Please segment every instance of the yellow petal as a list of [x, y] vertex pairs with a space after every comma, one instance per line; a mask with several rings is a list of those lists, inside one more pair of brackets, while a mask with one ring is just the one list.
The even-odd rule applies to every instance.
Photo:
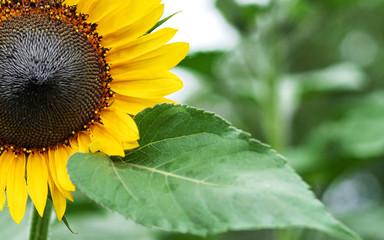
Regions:
[[88, 146], [91, 142], [91, 140], [89, 136], [90, 133], [88, 132], [81, 132], [80, 134], [79, 132], [77, 139], [79, 148], [78, 151], [80, 152], [87, 153], [89, 152], [89, 148]]
[[[94, 1], [94, 3], [92, 3], [92, 7], [88, 7], [86, 10], [89, 15], [87, 21], [100, 24], [99, 23], [103, 18], [113, 15], [111, 16], [116, 16], [118, 11], [124, 9], [125, 11], [129, 10], [128, 6], [131, 4], [131, 0], [114, 0], [112, 3], [111, 0], [97, 0], [99, 1]], [[90, 3], [84, 3], [85, 4], [83, 5], [88, 4]], [[118, 9], [120, 10], [115, 10]]]
[[130, 149], [134, 148], [138, 146], [137, 140], [139, 139], [139, 132], [136, 124], [132, 118], [126, 113], [119, 110], [114, 111], [103, 111], [101, 115], [101, 120], [103, 124], [103, 128], [120, 141], [121, 146], [125, 149]]
[[77, 5], [79, 2], [79, 0], [66, 0], [63, 2], [69, 6]]
[[57, 217], [57, 218], [60, 222], [61, 220], [64, 215], [66, 208], [66, 198], [56, 186], [51, 178], [49, 178], [48, 181], [49, 186], [53, 204], [54, 206]]
[[176, 66], [179, 62], [183, 60], [187, 54], [189, 50], [189, 43], [181, 42], [174, 43], [168, 44], [146, 54], [140, 56], [140, 57], [126, 61], [116, 62], [112, 65], [111, 72], [113, 76], [122, 74], [128, 71], [147, 70], [169, 70]]
[[155, 7], [159, 6], [162, 0], [153, 0], [139, 1], [135, 0], [137, 1], [131, 1], [131, 5], [130, 5], [128, 10], [127, 13], [129, 13], [130, 17], [130, 19], [132, 19], [136, 20], [146, 15], [147, 15], [148, 11], [149, 11]]
[[160, 98], [179, 90], [183, 87], [183, 82], [174, 74], [170, 72], [166, 71], [134, 71], [132, 72], [127, 72], [125, 76], [122, 75], [118, 76], [117, 75], [115, 80], [111, 82], [111, 89], [115, 92], [123, 95], [140, 98]]
[[94, 153], [95, 152], [101, 151], [101, 146], [99, 141], [95, 141], [91, 142], [92, 143], [88, 145], [90, 152]]
[[89, 13], [94, 6], [99, 0], [80, 0], [82, 1], [78, 1], [77, 9], [77, 13], [78, 12], [85, 14], [89, 14]]
[[[142, 36], [156, 24], [162, 16], [164, 8], [163, 3], [149, 12], [144, 16], [129, 24], [124, 27], [117, 27], [111, 28], [111, 25], [105, 24], [107, 25], [103, 28], [98, 27], [98, 29], [104, 37], [102, 40], [102, 42], [105, 47], [112, 48], [120, 46], [125, 44]], [[120, 19], [119, 21], [123, 22], [130, 18], [130, 14], [124, 14], [124, 19]]]
[[110, 129], [116, 129], [119, 134], [123, 137], [127, 138], [126, 141], [131, 141], [138, 140], [139, 138], [139, 131], [137, 126], [134, 120], [128, 114], [118, 110], [116, 111], [103, 111], [101, 114], [101, 120], [104, 126]]
[[4, 151], [0, 157], [0, 202], [0, 211], [2, 211], [6, 200], [5, 191], [7, 176], [9, 165], [10, 162], [13, 161], [14, 156], [12, 152], [8, 151]]
[[15, 154], [15, 156], [10, 163], [9, 167], [9, 171], [7, 177], [7, 198], [9, 210], [12, 217], [14, 221], [18, 224], [20, 223], [24, 216], [28, 196], [25, 178], [25, 170], [26, 160], [24, 154], [20, 154], [17, 158]]
[[91, 130], [91, 139], [92, 143], [89, 146], [92, 152], [99, 150], [109, 155], [124, 156], [125, 156], [124, 150], [122, 146], [122, 142], [118, 140], [118, 136], [115, 136], [110, 133], [106, 128], [101, 125], [95, 125]]
[[153, 99], [141, 98], [130, 97], [118, 94], [114, 94], [113, 102], [111, 107], [112, 109], [117, 108], [126, 112], [132, 115], [136, 115], [137, 114], [146, 108], [155, 106], [156, 104], [163, 103], [175, 103], [175, 102], [165, 98], [157, 98]]
[[27, 168], [27, 179], [28, 189], [29, 195], [34, 204], [36, 209], [41, 217], [43, 215], [46, 203], [48, 191], [48, 169], [44, 158], [42, 154], [38, 153], [28, 155]]
[[72, 138], [69, 140], [70, 146], [70, 148], [75, 152], [79, 152], [79, 148], [77, 138]]
[[139, 38], [125, 45], [111, 49], [107, 56], [107, 62], [113, 64], [116, 60], [119, 61], [132, 59], [139, 56], [149, 52], [162, 46], [172, 39], [172, 37], [176, 34], [177, 30], [170, 28], [165, 28]]
[[[105, 6], [105, 4], [101, 5], [99, 9], [95, 8], [91, 10], [89, 20], [98, 23], [98, 30], [104, 35], [122, 29], [144, 17], [148, 17], [147, 15], [153, 12], [157, 8], [161, 7], [159, 0], [153, 1], [154, 0], [138, 1], [115, 0], [113, 4], [115, 7], [114, 9]], [[154, 24], [153, 25], [144, 30], [144, 33], [151, 28]], [[115, 1], [119, 3], [115, 5]], [[104, 0], [105, 1], [110, 1], [108, 0]], [[99, 0], [102, 2], [103, 0]]]
[[[120, 129], [115, 128], [111, 128], [103, 126], [104, 129], [110, 134], [115, 137], [119, 144], [123, 150], [126, 150], [138, 147], [139, 145], [137, 141], [140, 138], [128, 135], [123, 135], [121, 131], [118, 130]], [[100, 150], [103, 152], [108, 153], [104, 151]], [[125, 156], [123, 155], [118, 155], [121, 156]], [[108, 154], [110, 155], [112, 155], [112, 154]]]
[[55, 151], [55, 163], [57, 175], [57, 178], [60, 186], [64, 189], [68, 191], [75, 191], [75, 187], [70, 180], [70, 177], [67, 170], [67, 166], [68, 158], [69, 158], [71, 154], [70, 153], [71, 150], [66, 146], [65, 145], [58, 147]]
[[132, 21], [130, 22], [137, 21], [141, 18], [145, 16], [156, 7], [159, 7], [160, 3], [163, 0], [152, 0], [138, 1], [133, 0], [129, 6], [128, 9], [121, 9], [126, 11], [115, 13], [115, 16], [118, 16], [119, 14], [123, 15], [129, 15], [129, 18], [128, 16], [126, 17], [126, 21]]
[[49, 168], [49, 179], [52, 179], [53, 183], [56, 187], [61, 193], [64, 196], [68, 199], [72, 201], [73, 201], [73, 197], [70, 191], [65, 190], [59, 183], [57, 175], [57, 173], [55, 161], [55, 150], [53, 149], [49, 149], [48, 154], [46, 153], [45, 152], [44, 156], [46, 160], [46, 163]]
[[129, 142], [124, 142], [123, 144], [123, 148], [126, 150], [131, 150], [136, 148], [139, 147], [139, 143], [136, 141], [133, 141]]

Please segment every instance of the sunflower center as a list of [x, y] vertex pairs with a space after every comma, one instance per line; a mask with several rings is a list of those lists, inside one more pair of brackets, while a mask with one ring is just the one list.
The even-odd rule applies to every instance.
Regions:
[[96, 110], [100, 108], [105, 94], [105, 77], [103, 68], [106, 64], [102, 60], [101, 53], [83, 32], [78, 30], [71, 22], [61, 18], [54, 18], [49, 15], [49, 11], [32, 11], [12, 16], [0, 22], [0, 143], [17, 148], [38, 149], [54, 146], [60, 142], [64, 142], [74, 134], [86, 128], [92, 120], [97, 119]]

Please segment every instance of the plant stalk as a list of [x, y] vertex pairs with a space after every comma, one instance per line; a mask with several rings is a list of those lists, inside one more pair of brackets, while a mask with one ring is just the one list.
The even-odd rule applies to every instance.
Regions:
[[52, 211], [52, 204], [48, 202], [47, 202], [43, 216], [43, 217], [40, 216], [34, 206], [32, 204], [33, 211], [31, 220], [31, 224], [29, 240], [47, 240], [48, 238], [48, 233], [50, 222], [51, 215]]

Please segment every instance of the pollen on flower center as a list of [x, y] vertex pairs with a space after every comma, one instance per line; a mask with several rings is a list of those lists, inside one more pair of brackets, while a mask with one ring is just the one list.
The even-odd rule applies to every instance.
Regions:
[[49, 6], [42, 1], [41, 5], [32, 4], [21, 7], [16, 4], [1, 5], [0, 38], [0, 144], [5, 147], [10, 146], [16, 149], [40, 149], [53, 146], [59, 143], [65, 143], [73, 134], [85, 129], [98, 118], [97, 111], [106, 105], [105, 99], [108, 98], [109, 91], [107, 87], [108, 77], [107, 66], [103, 57], [106, 50], [99, 45], [100, 39], [95, 31], [95, 26], [85, 22], [85, 16], [75, 12], [74, 8], [65, 7], [60, 4]]

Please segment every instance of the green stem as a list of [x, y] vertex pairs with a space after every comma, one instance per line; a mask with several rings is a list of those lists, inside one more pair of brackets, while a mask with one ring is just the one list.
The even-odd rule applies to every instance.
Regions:
[[266, 80], [267, 94], [268, 94], [264, 104], [265, 112], [265, 122], [266, 136], [269, 144], [276, 150], [281, 153], [284, 149], [286, 144], [286, 130], [284, 127], [284, 122], [285, 118], [284, 113], [281, 108], [281, 98], [280, 94], [281, 82], [281, 77], [283, 74], [285, 69], [284, 54], [285, 50], [284, 47], [285, 45], [279, 29], [279, 17], [278, 1], [272, 0], [271, 3], [271, 9], [270, 16], [272, 20], [271, 30], [265, 33], [265, 46], [269, 46], [266, 51], [269, 56], [269, 60], [270, 68], [264, 74], [264, 79]]
[[272, 147], [276, 150], [280, 152], [283, 150], [285, 143], [285, 137], [284, 130], [282, 126], [282, 114], [280, 110], [279, 95], [279, 84], [277, 76], [271, 76], [268, 82], [269, 94], [266, 104], [266, 124], [268, 140]]
[[32, 204], [33, 210], [31, 221], [31, 226], [29, 240], [47, 240], [48, 238], [48, 232], [50, 221], [52, 210], [52, 204], [48, 202], [47, 203], [43, 216], [44, 217], [40, 217], [40, 216], [33, 205]]

